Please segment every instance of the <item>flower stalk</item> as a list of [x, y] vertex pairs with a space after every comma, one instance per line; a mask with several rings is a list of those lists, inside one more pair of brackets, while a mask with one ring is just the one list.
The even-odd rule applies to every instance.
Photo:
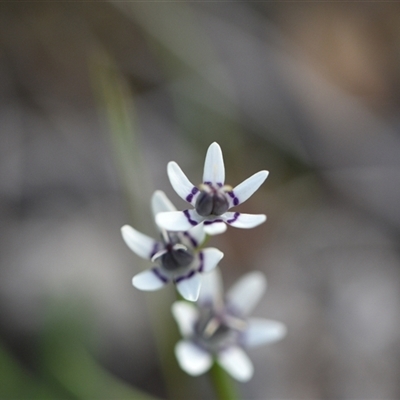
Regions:
[[121, 230], [124, 241], [133, 252], [152, 263], [151, 267], [135, 275], [132, 281], [133, 286], [140, 290], [155, 291], [172, 282], [181, 299], [174, 302], [171, 309], [182, 337], [175, 346], [175, 355], [181, 369], [191, 376], [199, 376], [209, 371], [218, 400], [235, 400], [239, 397], [231, 378], [244, 383], [251, 379], [254, 373], [254, 368], [246, 349], [279, 341], [287, 334], [285, 325], [277, 321], [249, 316], [267, 289], [267, 280], [261, 271], [248, 272], [224, 294], [219, 265], [224, 253], [215, 248], [204, 246], [212, 235], [224, 233], [228, 226], [249, 229], [257, 226], [267, 220], [264, 214], [246, 214], [227, 210], [244, 202], [258, 189], [268, 176], [268, 171], [259, 171], [235, 187], [225, 185], [225, 169], [221, 148], [215, 141], [208, 148], [204, 165], [203, 182], [197, 187], [192, 184], [177, 164], [173, 161], [168, 164], [167, 171], [172, 186], [179, 196], [194, 207], [179, 212], [162, 191], [155, 191], [150, 202], [159, 238], [154, 239], [125, 224]]

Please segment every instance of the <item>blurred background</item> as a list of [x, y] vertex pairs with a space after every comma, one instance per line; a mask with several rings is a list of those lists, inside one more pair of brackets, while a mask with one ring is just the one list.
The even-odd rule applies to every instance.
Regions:
[[210, 242], [226, 254], [220, 265], [227, 288], [245, 272], [257, 269], [266, 273], [270, 287], [254, 315], [283, 321], [289, 328], [284, 341], [249, 352], [256, 368], [253, 380], [237, 387], [243, 399], [400, 399], [400, 241], [400, 7], [397, 3], [177, 2], [4, 2], [0, 4], [0, 247], [0, 399], [147, 399], [146, 395], [167, 399], [213, 399], [209, 377], [190, 378], [179, 370], [172, 351], [179, 334], [169, 312], [174, 296], [172, 288], [149, 294], [132, 288], [131, 277], [149, 265], [127, 249], [120, 235], [120, 227], [127, 223], [153, 237], [155, 233], [148, 200], [155, 189], [163, 189], [179, 209], [185, 205], [171, 189], [166, 173], [167, 161], [176, 160], [194, 183], [200, 182], [206, 148], [215, 140], [223, 147], [228, 183], [234, 185], [263, 168], [271, 171], [267, 182], [241, 209], [269, 215], [267, 223], [250, 231], [230, 229]]

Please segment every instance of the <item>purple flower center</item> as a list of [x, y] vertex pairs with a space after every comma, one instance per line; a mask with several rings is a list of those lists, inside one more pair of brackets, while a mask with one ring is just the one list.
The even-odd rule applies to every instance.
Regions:
[[232, 316], [225, 310], [219, 313], [216, 313], [212, 306], [211, 305], [200, 308], [199, 318], [196, 323], [195, 328], [194, 341], [203, 348], [212, 353], [216, 353], [225, 348], [235, 345], [239, 342], [240, 335], [242, 330], [245, 325], [245, 321]]
[[176, 249], [171, 244], [166, 247], [167, 252], [161, 256], [161, 263], [164, 268], [169, 271], [174, 271], [183, 267], [189, 266], [192, 262], [194, 258], [193, 252], [188, 249], [184, 249], [180, 248]]
[[198, 214], [204, 217], [208, 216], [213, 215], [219, 216], [225, 213], [229, 208], [229, 203], [224, 191], [221, 190], [221, 188], [215, 188], [209, 184], [206, 190], [202, 190], [198, 196], [196, 200], [195, 208]]

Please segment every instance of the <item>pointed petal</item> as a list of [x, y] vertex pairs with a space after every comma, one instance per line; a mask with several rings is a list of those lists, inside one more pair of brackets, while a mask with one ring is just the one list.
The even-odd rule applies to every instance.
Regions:
[[148, 291], [152, 291], [157, 290], [161, 288], [168, 283], [168, 279], [161, 274], [157, 268], [146, 270], [138, 274], [133, 277], [132, 282], [133, 286], [141, 290]]
[[262, 214], [247, 214], [236, 212], [227, 212], [220, 217], [228, 224], [234, 227], [238, 228], [247, 229], [255, 227], [266, 221], [266, 215]]
[[200, 247], [204, 241], [206, 236], [206, 233], [205, 233], [203, 224], [198, 224], [186, 232], [185, 231], [185, 235], [189, 238], [193, 245], [193, 247]]
[[203, 264], [201, 273], [202, 272], [208, 272], [214, 269], [222, 258], [223, 258], [224, 254], [224, 253], [219, 250], [215, 248], [206, 248], [201, 251], [202, 262]]
[[256, 173], [235, 187], [231, 193], [230, 191], [230, 207], [236, 206], [246, 201], [261, 185], [265, 181], [268, 176], [269, 172], [265, 170]]
[[175, 354], [179, 364], [182, 369], [189, 374], [193, 376], [198, 376], [205, 372], [211, 367], [212, 363], [212, 358], [210, 354], [206, 352], [202, 349], [191, 342], [187, 341], [181, 341], [176, 344], [175, 350]]
[[265, 291], [267, 286], [267, 282], [263, 273], [259, 271], [253, 271], [245, 275], [235, 284], [228, 290], [226, 297], [227, 304], [242, 316], [248, 315], [254, 308], [261, 298]]
[[219, 145], [215, 141], [208, 148], [205, 160], [203, 175], [203, 182], [210, 182], [215, 184], [219, 184], [223, 185], [225, 181], [225, 170], [223, 158], [222, 151]]
[[152, 255], [158, 250], [159, 244], [157, 241], [142, 233], [136, 230], [132, 227], [128, 225], [124, 225], [121, 229], [122, 236], [125, 242], [129, 248], [139, 256], [146, 259], [151, 259]]
[[283, 323], [276, 321], [258, 318], [250, 318], [248, 321], [248, 326], [244, 333], [243, 340], [244, 345], [248, 347], [253, 347], [277, 341], [281, 339], [285, 336], [287, 331], [286, 327]]
[[162, 228], [168, 231], [187, 231], [194, 226], [198, 225], [199, 223], [203, 221], [203, 218], [198, 215], [194, 210], [184, 210], [186, 211], [163, 212], [156, 214], [156, 223]]
[[222, 291], [223, 293], [222, 280], [221, 274], [219, 268], [216, 268], [209, 273], [203, 274], [201, 287], [199, 297], [197, 302], [204, 305], [211, 304], [218, 308], [223, 304]]
[[195, 301], [198, 299], [201, 285], [202, 278], [200, 274], [196, 273], [192, 273], [194, 272], [193, 270], [189, 277], [180, 277], [175, 280], [177, 289], [183, 298], [189, 301]]
[[231, 347], [223, 351], [218, 354], [218, 361], [221, 366], [233, 377], [238, 380], [244, 382], [249, 380], [253, 375], [254, 369], [251, 361], [247, 355], [244, 350], [239, 347]]
[[204, 225], [204, 230], [207, 234], [211, 236], [223, 233], [225, 232], [227, 228], [225, 223], [220, 221], [213, 222], [205, 221], [209, 223], [205, 224]]
[[163, 191], [158, 190], [156, 191], [155, 191], [151, 199], [152, 210], [154, 216], [158, 214], [159, 212], [176, 211], [176, 208], [168, 198]]
[[200, 193], [198, 188], [195, 187], [188, 179], [177, 163], [172, 161], [168, 163], [167, 170], [168, 176], [171, 184], [173, 188], [176, 192], [183, 200], [187, 201], [194, 206], [198, 195]]
[[180, 332], [183, 337], [187, 337], [191, 336], [194, 332], [194, 327], [196, 322], [198, 318], [198, 311], [196, 307], [192, 304], [184, 301], [178, 301], [173, 303], [172, 308], [172, 313], [174, 317], [177, 322]]

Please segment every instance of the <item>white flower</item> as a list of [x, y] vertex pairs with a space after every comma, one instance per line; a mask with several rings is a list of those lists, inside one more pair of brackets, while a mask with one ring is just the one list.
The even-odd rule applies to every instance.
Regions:
[[[204, 240], [205, 234], [201, 226], [197, 226], [186, 232], [169, 232], [159, 227], [161, 240], [156, 240], [136, 230], [127, 224], [121, 228], [122, 237], [129, 248], [139, 256], [158, 264], [134, 276], [132, 282], [133, 286], [141, 290], [149, 291], [158, 290], [171, 281], [176, 284], [177, 289], [184, 299], [191, 301], [196, 301], [199, 295], [201, 283], [201, 275], [214, 269], [223, 256], [222, 252], [215, 248], [198, 249]], [[173, 211], [177, 210], [162, 191], [156, 191], [152, 197], [152, 208], [154, 216], [163, 211]]]
[[169, 162], [167, 170], [171, 184], [178, 195], [195, 207], [189, 210], [159, 213], [156, 218], [157, 224], [170, 231], [185, 231], [204, 221], [204, 229], [206, 233], [212, 235], [224, 232], [226, 228], [225, 223], [238, 228], [252, 228], [264, 222], [267, 217], [263, 214], [254, 215], [228, 211], [229, 209], [246, 201], [260, 186], [268, 176], [268, 171], [260, 171], [233, 188], [225, 184], [225, 168], [221, 148], [215, 141], [209, 146], [206, 156], [203, 175], [203, 183], [196, 187], [191, 183], [176, 162]]
[[178, 342], [175, 348], [175, 353], [181, 368], [191, 375], [196, 376], [206, 372], [211, 366], [214, 359], [230, 374], [239, 381], [247, 381], [253, 376], [253, 366], [244, 349], [274, 342], [283, 338], [286, 333], [286, 326], [279, 322], [260, 318], [249, 318], [248, 316], [260, 299], [266, 288], [266, 279], [261, 272], [251, 272], [242, 277], [227, 293], [224, 304], [221, 293], [222, 287], [220, 276], [217, 270], [205, 276], [198, 301], [196, 306], [184, 301], [178, 301], [173, 304], [172, 311], [184, 339]]

